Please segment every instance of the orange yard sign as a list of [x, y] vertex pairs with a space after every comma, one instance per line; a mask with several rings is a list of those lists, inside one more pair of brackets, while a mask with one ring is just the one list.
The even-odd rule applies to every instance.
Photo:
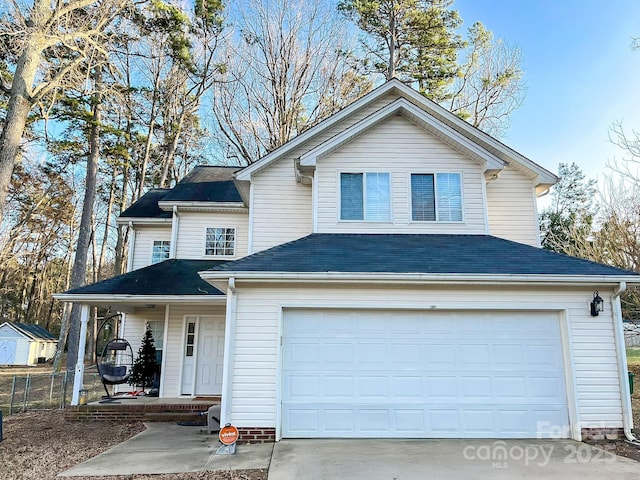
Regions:
[[233, 444], [237, 441], [239, 434], [238, 430], [234, 425], [226, 424], [219, 432], [219, 439], [221, 443], [225, 445], [229, 445]]

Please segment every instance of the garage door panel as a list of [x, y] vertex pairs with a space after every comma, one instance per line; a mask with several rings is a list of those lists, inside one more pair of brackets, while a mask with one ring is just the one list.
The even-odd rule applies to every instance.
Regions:
[[480, 315], [470, 312], [386, 312], [348, 311], [302, 312], [303, 323], [298, 325], [298, 311], [285, 311], [282, 418], [283, 437], [368, 437], [527, 438], [546, 434], [539, 424], [566, 425], [568, 421], [558, 317], [544, 313], [484, 313]]

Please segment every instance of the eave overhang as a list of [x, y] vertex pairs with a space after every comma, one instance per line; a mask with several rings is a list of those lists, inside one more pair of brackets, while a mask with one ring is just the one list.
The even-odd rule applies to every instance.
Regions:
[[174, 304], [178, 303], [183, 304], [200, 304], [205, 303], [209, 305], [224, 305], [227, 301], [225, 295], [121, 295], [73, 294], [58, 293], [52, 297], [63, 302], [69, 302], [98, 307], [109, 307], [118, 311], [125, 312], [131, 312], [137, 308], [154, 308], [158, 305]]
[[198, 212], [227, 213], [248, 213], [248, 209], [243, 202], [173, 202], [169, 201], [165, 202], [160, 201], [158, 205], [163, 211], [172, 211], [175, 206], [179, 211]]
[[226, 291], [229, 278], [234, 278], [235, 284], [244, 283], [320, 283], [376, 285], [459, 285], [482, 286], [510, 285], [519, 286], [554, 286], [585, 286], [593, 287], [606, 285], [617, 286], [623, 281], [630, 285], [640, 285], [640, 280], [637, 276], [595, 275], [552, 275], [464, 274], [453, 274], [362, 272], [258, 272], [236, 271], [204, 271], [199, 273], [200, 277], [221, 291]]
[[118, 217], [115, 222], [120, 225], [126, 225], [130, 224], [137, 225], [146, 225], [150, 226], [157, 225], [170, 225], [172, 222], [172, 218], [168, 217], [168, 218], [139, 217], [138, 217]]

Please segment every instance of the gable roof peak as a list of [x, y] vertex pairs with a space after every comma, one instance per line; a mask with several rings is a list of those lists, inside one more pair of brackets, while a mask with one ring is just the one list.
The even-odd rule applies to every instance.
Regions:
[[395, 94], [399, 97], [405, 99], [423, 111], [425, 115], [429, 115], [478, 146], [502, 161], [503, 165], [512, 164], [516, 168], [526, 173], [538, 186], [547, 187], [557, 183], [558, 177], [552, 173], [483, 131], [465, 121], [396, 78], [392, 78], [362, 97], [263, 157], [254, 163], [236, 173], [235, 178], [239, 181], [249, 182], [253, 176], [314, 137], [323, 133], [345, 120], [355, 113], [389, 94]]

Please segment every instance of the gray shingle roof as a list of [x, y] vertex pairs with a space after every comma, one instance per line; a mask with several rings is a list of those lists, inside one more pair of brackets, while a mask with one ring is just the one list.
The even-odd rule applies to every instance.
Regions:
[[121, 214], [120, 217], [129, 218], [172, 218], [172, 211], [162, 211], [157, 203], [171, 190], [167, 189], [152, 189], [146, 193], [141, 197]]
[[233, 173], [241, 169], [241, 167], [202, 166], [197, 166], [172, 189], [162, 198], [162, 201], [173, 202], [187, 201], [192, 202], [243, 202], [233, 180]]
[[57, 340], [57, 338], [51, 334], [48, 330], [38, 325], [34, 324], [30, 324], [15, 322], [10, 323], [15, 327], [34, 339], [49, 340]]
[[224, 295], [220, 291], [205, 281], [198, 275], [199, 271], [210, 269], [225, 262], [218, 260], [187, 260], [171, 259], [99, 282], [65, 292], [65, 294], [138, 295]]
[[159, 201], [178, 202], [204, 202], [241, 203], [242, 199], [233, 180], [233, 174], [242, 168], [237, 166], [230, 167], [216, 166], [197, 166], [172, 189], [151, 189], [122, 213], [120, 218], [172, 218], [172, 211], [162, 211], [158, 205]]
[[233, 261], [216, 266], [212, 270], [219, 271], [298, 272], [394, 273], [526, 275], [603, 275], [620, 276], [637, 275], [640, 281], [640, 274], [560, 254], [487, 235], [343, 234], [313, 234], [306, 237]]

